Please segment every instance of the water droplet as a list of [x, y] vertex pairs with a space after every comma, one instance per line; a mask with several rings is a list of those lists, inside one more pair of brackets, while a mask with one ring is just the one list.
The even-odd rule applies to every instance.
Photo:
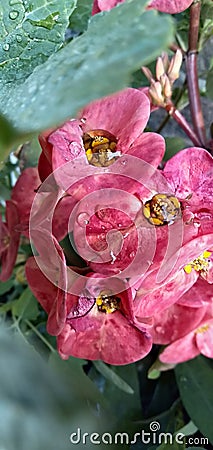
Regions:
[[22, 36], [21, 35], [17, 35], [16, 38], [16, 40], [19, 44], [22, 40]]
[[122, 159], [121, 162], [121, 163], [123, 166], [127, 165], [127, 160], [126, 159]]
[[156, 326], [155, 330], [157, 333], [164, 334], [165, 332], [162, 326]]
[[89, 215], [85, 212], [83, 212], [79, 214], [77, 218], [77, 220], [78, 224], [82, 227], [85, 227], [89, 222]]
[[19, 4], [22, 2], [19, 0], [10, 0], [9, 3], [10, 6], [14, 6], [15, 4]]
[[129, 256], [132, 260], [135, 256], [135, 252], [133, 250], [129, 255]]
[[19, 13], [18, 11], [14, 10], [9, 13], [9, 18], [12, 20], [14, 20], [18, 17]]
[[185, 376], [181, 376], [180, 379], [181, 382], [183, 383], [187, 383], [188, 380], [187, 379]]
[[7, 43], [3, 45], [3, 50], [8, 51], [10, 47], [11, 46]]
[[69, 147], [70, 151], [73, 156], [75, 157], [79, 155], [81, 151], [81, 147], [80, 149], [79, 146], [77, 143], [73, 142], [69, 145]]

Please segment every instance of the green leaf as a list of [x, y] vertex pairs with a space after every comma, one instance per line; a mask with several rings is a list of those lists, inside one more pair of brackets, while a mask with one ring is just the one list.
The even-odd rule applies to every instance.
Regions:
[[113, 424], [110, 416], [106, 417], [102, 412], [100, 406], [93, 394], [92, 389], [86, 394], [80, 378], [79, 383], [74, 369], [77, 364], [76, 359], [73, 365], [73, 371], [69, 371], [69, 377], [64, 377], [63, 367], [67, 363], [61, 360], [60, 370], [55, 370], [46, 363], [17, 333], [12, 335], [0, 329], [0, 358], [1, 362], [0, 381], [0, 412], [1, 418], [0, 425], [0, 449], [18, 450], [68, 450], [74, 447], [70, 441], [70, 433], [76, 433], [80, 427], [81, 433], [81, 440], [83, 433], [89, 433], [87, 441], [88, 445], [83, 445], [82, 441], [75, 448], [95, 448], [90, 444], [89, 435], [94, 432], [101, 433], [108, 431]]
[[11, 278], [5, 282], [0, 282], [0, 295], [4, 295], [6, 293], [13, 287], [14, 283], [14, 279], [12, 278]]
[[59, 123], [70, 117], [74, 116], [81, 107], [92, 100], [119, 90], [128, 85], [131, 73], [142, 65], [146, 64], [153, 60], [161, 51], [166, 49], [173, 39], [173, 21], [170, 17], [157, 15], [156, 11], [145, 11], [146, 2], [142, 0], [135, 0], [120, 5], [108, 12], [95, 15], [89, 25], [88, 30], [81, 36], [73, 40], [57, 53], [52, 56], [42, 65], [36, 68], [24, 83], [2, 90], [0, 98], [0, 108], [15, 127], [22, 132], [27, 131], [31, 132], [41, 130]]
[[213, 66], [210, 71], [209, 71], [207, 76], [206, 93], [207, 97], [208, 97], [213, 100]]
[[212, 426], [213, 408], [213, 390], [212, 367], [212, 362], [201, 356], [176, 366], [175, 371], [177, 381], [184, 406], [191, 419], [201, 432], [205, 436], [213, 443], [213, 430]]
[[0, 115], [0, 170], [3, 166], [4, 162], [4, 160], [7, 156], [10, 150], [12, 145], [18, 138], [17, 132], [16, 131], [7, 120], [4, 116]]
[[201, 16], [200, 21], [201, 26], [200, 27], [199, 47], [199, 51], [200, 51], [206, 42], [213, 34], [213, 5], [212, 0], [202, 0]]
[[183, 138], [175, 137], [167, 137], [165, 138], [166, 144], [166, 150], [165, 154], [164, 159], [166, 162], [168, 160], [182, 149], [186, 148], [186, 144]]
[[114, 372], [113, 368], [108, 367], [106, 364], [101, 361], [94, 361], [93, 363], [98, 371], [107, 379], [110, 381], [121, 390], [128, 394], [134, 394], [134, 391], [131, 386], [127, 383], [118, 375]]
[[76, 0], [60, 0], [60, 2], [56, 0], [5, 0], [0, 3], [0, 36], [1, 40], [0, 51], [0, 85], [10, 83], [18, 83], [23, 82], [36, 66], [43, 63], [50, 55], [61, 47], [64, 41], [64, 34], [69, 22], [69, 17], [76, 4]]
[[192, 421], [190, 421], [190, 422], [177, 431], [175, 434], [181, 433], [185, 435], [186, 436], [192, 435], [197, 432], [198, 428], [196, 427]]
[[168, 443], [162, 443], [159, 447], [158, 445], [157, 450], [184, 450], [185, 448], [185, 444], [183, 443], [179, 443], [174, 440], [176, 439], [173, 439], [173, 442], [170, 442], [168, 439]]
[[77, 5], [75, 10], [71, 16], [70, 22], [69, 26], [71, 30], [73, 30], [81, 32], [85, 31], [88, 25], [88, 21], [91, 16], [93, 0], [86, 0], [88, 1], [82, 0], [77, 0]]
[[15, 316], [19, 318], [19, 319], [32, 320], [36, 319], [39, 313], [38, 304], [37, 300], [35, 298], [29, 288], [26, 288], [23, 292], [18, 300], [14, 302], [14, 306], [12, 307], [12, 311], [14, 315]]

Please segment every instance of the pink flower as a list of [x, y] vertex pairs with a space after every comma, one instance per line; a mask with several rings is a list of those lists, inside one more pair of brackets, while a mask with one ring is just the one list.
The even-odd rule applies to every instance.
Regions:
[[[32, 291], [48, 314], [47, 330], [50, 334], [57, 335], [57, 344], [59, 353], [64, 360], [71, 356], [89, 359], [100, 359], [110, 364], [122, 365], [131, 363], [143, 357], [150, 351], [152, 344], [151, 336], [142, 325], [139, 330], [134, 323], [133, 304], [133, 298], [131, 289], [118, 279], [114, 279], [109, 289], [103, 277], [97, 274], [89, 274], [86, 279], [78, 279], [75, 283], [74, 290], [80, 288], [81, 292], [79, 296], [57, 288], [47, 279], [39, 268], [34, 258], [29, 258], [26, 265], [26, 275]], [[64, 261], [62, 258], [61, 276], [65, 278], [65, 268]], [[111, 293], [111, 289], [119, 293]]]
[[[148, 4], [148, 9], [155, 9], [165, 13], [174, 14], [178, 13], [185, 10], [186, 9], [192, 4], [192, 0], [151, 0]], [[111, 9], [119, 4], [124, 2], [126, 0], [94, 0], [92, 12], [93, 15], [102, 11], [106, 11]]]
[[[166, 263], [171, 266], [170, 278], [174, 274], [179, 270], [192, 262], [197, 258], [201, 258], [204, 251], [211, 250], [213, 246], [213, 186], [212, 182], [213, 170], [213, 158], [205, 149], [191, 147], [181, 151], [167, 162], [162, 173], [171, 189], [171, 193], [181, 205], [182, 215], [182, 225], [179, 231], [183, 234], [181, 247], [176, 248], [176, 240], [172, 241], [174, 243], [171, 254]], [[153, 269], [162, 261], [164, 256], [168, 238], [168, 233], [165, 227], [156, 227], [157, 235], [157, 240], [156, 257], [153, 263]], [[157, 188], [159, 193], [164, 191], [160, 181]], [[164, 259], [164, 267], [162, 270], [162, 280], [164, 268], [166, 274], [167, 267]], [[165, 215], [168, 208], [166, 206]]]
[[[134, 244], [137, 240], [134, 230], [134, 219], [137, 213], [141, 208], [141, 203], [134, 195], [131, 202], [126, 200], [124, 196], [124, 191], [139, 192], [141, 185], [130, 176], [130, 164], [132, 172], [137, 173], [136, 157], [142, 162], [152, 164], [152, 170], [159, 165], [164, 153], [164, 140], [159, 134], [143, 132], [149, 117], [150, 109], [149, 101], [145, 95], [137, 90], [129, 88], [111, 96], [93, 102], [84, 108], [79, 115], [80, 119], [66, 122], [62, 127], [57, 130], [43, 134], [39, 139], [43, 149], [39, 164], [39, 171], [45, 179], [52, 169], [57, 184], [75, 200], [79, 200], [96, 191], [100, 197], [96, 199], [97, 210], [91, 211], [91, 205], [94, 206], [94, 201], [89, 200], [82, 210], [76, 210], [76, 217], [77, 225], [74, 230], [74, 238], [77, 249], [81, 253], [80, 247], [86, 249], [86, 243], [82, 236], [82, 231], [84, 224], [78, 217], [89, 216], [90, 223], [86, 230], [87, 240], [94, 252], [105, 249], [107, 245], [107, 233], [117, 228], [126, 240], [122, 253], [114, 266], [110, 264], [119, 248], [119, 241], [116, 250], [112, 246], [102, 260], [98, 254], [91, 268], [103, 274], [106, 268], [112, 272], [116, 273], [134, 257]], [[130, 155], [134, 157], [134, 164], [128, 161], [128, 169], [125, 161], [119, 167], [119, 158], [124, 155]], [[112, 203], [112, 196], [118, 208], [123, 203], [123, 213], [115, 211], [115, 207]], [[83, 258], [87, 261], [92, 261], [88, 254], [84, 252]], [[98, 214], [97, 209], [104, 200], [104, 206]], [[43, 215], [47, 216], [47, 209], [43, 202]], [[144, 174], [140, 172], [137, 177], [148, 177], [148, 173]], [[114, 210], [112, 218], [108, 209], [113, 206]], [[108, 193], [102, 189], [111, 189], [115, 191]], [[72, 230], [72, 223], [71, 228], [65, 227], [67, 232]], [[127, 213], [131, 215], [127, 221]], [[76, 176], [75, 181], [70, 182]], [[97, 260], [97, 267], [94, 265]], [[45, 170], [45, 160], [47, 165]], [[128, 255], [126, 250], [128, 245]]]
[[171, 0], [151, 0], [148, 4], [148, 9], [157, 9], [157, 10], [165, 13], [174, 14], [179, 13], [187, 9], [193, 2], [193, 0]]
[[[25, 169], [21, 174], [12, 190], [11, 197], [13, 201], [16, 205], [19, 216], [19, 223], [16, 229], [22, 234], [27, 237], [29, 237], [29, 225], [31, 209], [37, 193], [41, 184], [37, 167], [31, 167]], [[68, 220], [71, 212], [75, 204], [75, 200], [70, 197], [63, 197], [57, 205], [54, 212], [52, 223], [53, 234], [59, 241], [63, 239], [66, 235], [68, 231], [67, 228]], [[38, 207], [42, 212], [42, 202]], [[46, 202], [44, 214], [47, 215]], [[38, 201], [39, 195], [38, 194], [37, 199]]]
[[43, 149], [39, 163], [39, 171], [42, 181], [50, 174], [51, 170], [54, 171], [65, 164], [76, 160], [82, 157], [86, 165], [97, 167], [110, 167], [122, 154], [128, 154], [136, 156], [157, 167], [163, 157], [164, 151], [164, 141], [162, 137], [154, 133], [143, 133], [149, 117], [150, 111], [150, 103], [145, 94], [135, 89], [129, 88], [120, 92], [91, 103], [82, 110], [78, 120], [72, 120], [67, 122], [55, 131], [43, 133], [40, 137], [40, 143]]
[[170, 363], [175, 364], [183, 362], [191, 359], [201, 354], [209, 358], [213, 358], [213, 349], [212, 345], [213, 339], [213, 319], [207, 316], [199, 323], [197, 327], [187, 334], [181, 338], [176, 340], [166, 347], [160, 355], [160, 360], [164, 363]]
[[[164, 311], [154, 316], [154, 325], [151, 331], [153, 338], [153, 342], [159, 344], [169, 344], [160, 355], [160, 360], [165, 363], [174, 364], [186, 361], [196, 356], [200, 353], [208, 357], [213, 357], [212, 345], [213, 331], [212, 304], [213, 298], [212, 291], [208, 286], [205, 281], [198, 281], [187, 293], [183, 295], [180, 301]], [[207, 288], [204, 291], [204, 282]]]
[[17, 208], [13, 201], [6, 201], [6, 222], [3, 222], [0, 215], [0, 259], [1, 267], [0, 280], [5, 281], [11, 276], [16, 259], [19, 245], [20, 235], [19, 231], [17, 231], [17, 227], [19, 223], [19, 218]]

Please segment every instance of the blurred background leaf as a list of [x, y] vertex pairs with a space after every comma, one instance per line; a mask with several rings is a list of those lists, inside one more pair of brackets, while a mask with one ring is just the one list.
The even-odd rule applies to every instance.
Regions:
[[175, 371], [176, 377], [180, 392], [181, 398], [185, 408], [194, 424], [196, 425], [204, 436], [208, 437], [211, 443], [213, 443], [213, 430], [212, 426], [213, 408], [213, 379], [212, 377], [213, 361], [209, 359], [200, 356], [196, 358], [176, 366]]

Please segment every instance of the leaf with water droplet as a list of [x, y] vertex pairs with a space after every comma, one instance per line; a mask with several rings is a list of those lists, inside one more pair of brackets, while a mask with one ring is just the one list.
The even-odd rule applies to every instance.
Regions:
[[[173, 40], [173, 22], [170, 16], [160, 16], [154, 11], [146, 11], [146, 0], [135, 0], [134, 1], [122, 3], [108, 12], [94, 16], [90, 21], [88, 29], [84, 34], [73, 40], [44, 63], [37, 67], [24, 83], [18, 83], [9, 90], [8, 86], [0, 95], [0, 107], [19, 130], [36, 132], [53, 126], [64, 121], [69, 117], [74, 117], [77, 111], [86, 104], [95, 99], [119, 90], [128, 85], [131, 73], [142, 65], [146, 65], [167, 48]], [[29, 20], [40, 20], [40, 16], [30, 12], [26, 14]], [[32, 104], [29, 92], [30, 86], [34, 87], [35, 102]], [[49, 36], [56, 27], [51, 30], [45, 30]], [[152, 29], [152, 39], [150, 39], [150, 29]], [[29, 53], [34, 54], [32, 49]], [[25, 32], [28, 28], [24, 26]], [[22, 110], [19, 105], [23, 105]]]
[[64, 42], [64, 38], [65, 32], [69, 23], [69, 18], [75, 8], [77, 0], [62, 0], [59, 2], [56, 0], [29, 0], [25, 1], [15, 0], [4, 0], [4, 2], [0, 2], [0, 38], [1, 42], [0, 49], [0, 86], [9, 83], [14, 83], [19, 80], [24, 81], [33, 71], [36, 66], [45, 62], [49, 56], [60, 48]]

